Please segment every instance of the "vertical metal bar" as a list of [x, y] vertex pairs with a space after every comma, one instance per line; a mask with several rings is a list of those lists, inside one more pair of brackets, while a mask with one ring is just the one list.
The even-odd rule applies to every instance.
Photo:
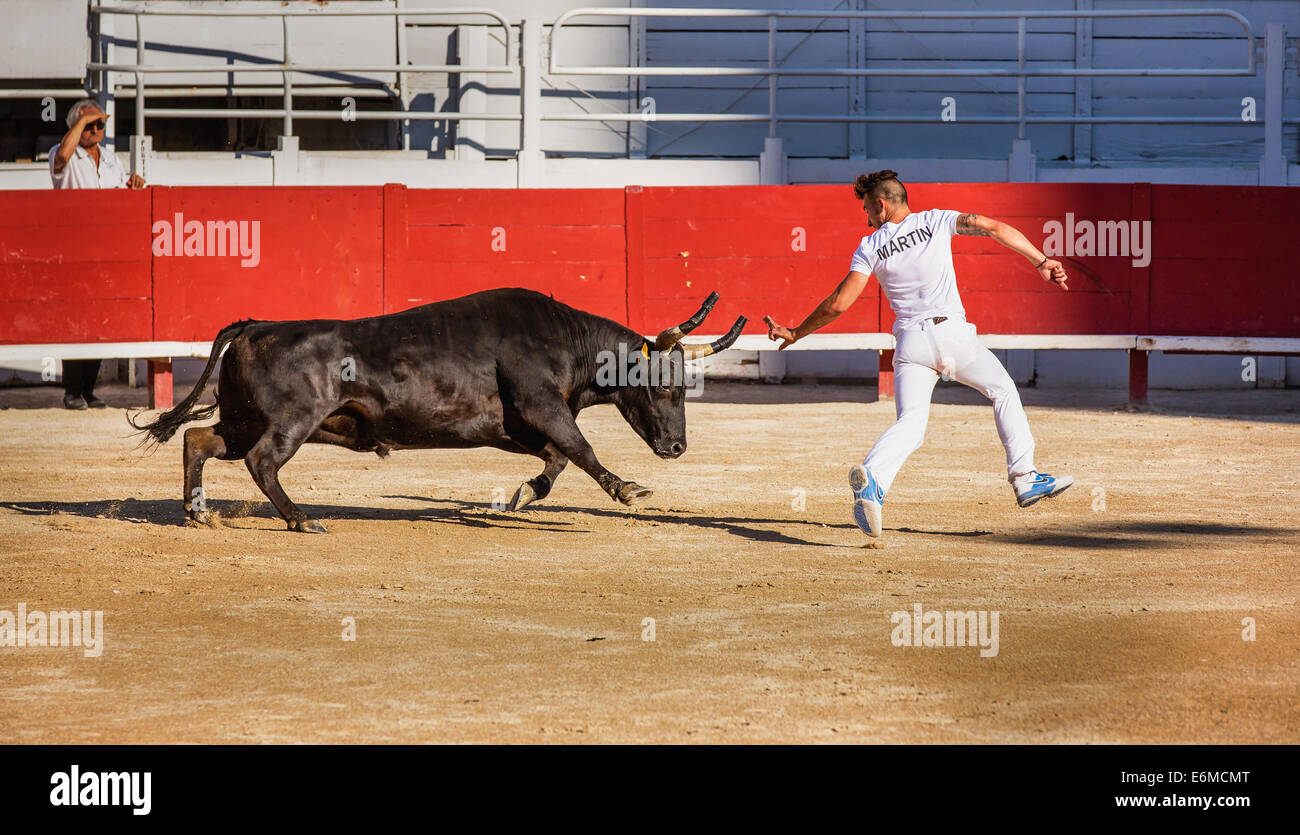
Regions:
[[[113, 44], [118, 29], [115, 17], [97, 11], [95, 16], [96, 24], [94, 44], [98, 54], [97, 61], [108, 64], [115, 64], [116, 48]], [[108, 70], [101, 70], [97, 82], [98, 86], [91, 89], [99, 96], [109, 123], [113, 126], [114, 135], [112, 141], [114, 149], [121, 147], [117, 137], [118, 127], [116, 116], [116, 74]]]
[[[865, 69], [867, 65], [867, 21], [863, 18], [853, 18], [848, 21], [848, 56], [847, 65], [854, 69]], [[848, 97], [848, 114], [853, 115], [865, 115], [868, 83], [866, 76], [851, 76], [848, 81], [847, 87]], [[867, 139], [868, 132], [866, 122], [850, 122], [847, 127], [847, 156], [851, 159], [864, 159], [866, 155]], [[854, 10], [865, 10], [865, 0], [855, 0]], [[771, 352], [760, 352], [761, 355]]]
[[[292, 97], [292, 87], [291, 74], [287, 69], [282, 72], [283, 86], [283, 107], [284, 111], [283, 124], [283, 136], [293, 136]], [[282, 16], [283, 63], [286, 67], [290, 62], [289, 16]]]
[[776, 121], [775, 117], [776, 109], [777, 77], [770, 72], [775, 69], [776, 47], [776, 19], [775, 15], [768, 15], [768, 66], [769, 72], [768, 76], [769, 98], [769, 136], [776, 137]]
[[[134, 75], [136, 91], [135, 136], [142, 138], [145, 134], [145, 88], [144, 75], [138, 68]], [[135, 15], [137, 51], [136, 60], [137, 67], [142, 67], [145, 62], [145, 42], [142, 30], [142, 17], [139, 13]], [[143, 140], [138, 138], [137, 144]]]
[[1023, 16], [1018, 18], [1017, 42], [1018, 54], [1017, 94], [1018, 100], [1018, 139], [1025, 139], [1025, 66], [1025, 40], [1026, 20]]
[[1287, 182], [1285, 163], [1282, 147], [1283, 133], [1283, 103], [1286, 41], [1284, 26], [1280, 23], [1267, 23], [1266, 28], [1265, 43], [1264, 114], [1264, 154], [1261, 162], [1260, 185], [1285, 186]]
[[[398, 72], [397, 77], [398, 96], [403, 111], [410, 111], [410, 106], [405, 73], [400, 68], [407, 63], [408, 47], [405, 16], [399, 15], [395, 17], [396, 23]], [[405, 119], [400, 122], [401, 146], [403, 150], [409, 150], [411, 141], [411, 123], [409, 119]]]
[[[1075, 45], [1074, 49], [1075, 69], [1091, 69], [1093, 62], [1093, 26], [1091, 17], [1077, 17], [1075, 21]], [[1075, 166], [1090, 166], [1092, 161], [1092, 125], [1076, 124], [1072, 126], [1072, 156]], [[1078, 117], [1092, 117], [1092, 78], [1077, 75], [1074, 79], [1074, 115]], [[1093, 7], [1093, 0], [1076, 0], [1076, 11], [1090, 11]]]
[[[637, 16], [629, 19], [629, 66], [638, 68], [645, 65], [645, 50], [647, 27], [645, 17]], [[629, 159], [643, 159], [647, 157], [649, 132], [645, 121], [627, 123], [627, 154]], [[635, 75], [628, 78], [628, 91], [631, 99], [629, 113], [642, 109], [646, 85], [644, 76]], [[556, 39], [552, 34], [552, 46]]]

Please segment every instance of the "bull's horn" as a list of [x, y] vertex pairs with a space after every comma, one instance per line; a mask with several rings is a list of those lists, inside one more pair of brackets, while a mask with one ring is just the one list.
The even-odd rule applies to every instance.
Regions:
[[667, 328], [658, 335], [655, 345], [657, 351], [667, 351], [680, 341], [684, 335], [688, 334], [700, 326], [711, 311], [719, 298], [719, 294], [715, 290], [704, 302], [698, 311], [690, 318], [680, 325]]
[[703, 358], [727, 349], [733, 345], [740, 335], [747, 321], [746, 317], [740, 316], [728, 333], [711, 343], [707, 344], [682, 344], [684, 359], [689, 360]]

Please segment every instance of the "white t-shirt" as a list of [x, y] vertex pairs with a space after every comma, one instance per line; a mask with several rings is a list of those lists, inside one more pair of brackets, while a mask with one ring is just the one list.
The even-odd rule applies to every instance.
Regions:
[[934, 209], [911, 213], [900, 223], [886, 223], [873, 234], [864, 238], [852, 258], [851, 271], [875, 275], [895, 314], [897, 327], [905, 327], [918, 319], [938, 315], [958, 316], [964, 318], [965, 313], [957, 289], [950, 242], [956, 231], [957, 211]]
[[127, 186], [127, 175], [114, 153], [101, 145], [99, 149], [100, 161], [97, 167], [94, 159], [86, 149], [79, 145], [75, 148], [72, 156], [62, 171], [55, 174], [54, 168], [57, 158], [58, 145], [50, 150], [49, 166], [54, 189], [71, 188], [77, 189], [92, 188], [121, 188]]

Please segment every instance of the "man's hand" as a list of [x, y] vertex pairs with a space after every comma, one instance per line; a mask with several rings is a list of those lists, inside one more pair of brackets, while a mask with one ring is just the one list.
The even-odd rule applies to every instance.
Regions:
[[783, 326], [777, 324], [769, 315], [764, 318], [765, 323], [769, 328], [769, 339], [773, 341], [782, 340], [782, 343], [777, 350], [783, 350], [790, 345], [794, 344], [798, 338], [793, 331]]
[[1066, 283], [1067, 279], [1066, 271], [1061, 263], [1054, 259], [1048, 258], [1038, 269], [1039, 274], [1045, 280], [1057, 284], [1063, 290], [1069, 290]]
[[79, 131], [83, 131], [88, 124], [95, 121], [103, 120], [107, 120], [107, 114], [96, 106], [90, 107], [83, 111], [79, 118], [76, 126]]
[[138, 174], [131, 174], [127, 181], [128, 188], [135, 189], [142, 189], [146, 184], [145, 180]]

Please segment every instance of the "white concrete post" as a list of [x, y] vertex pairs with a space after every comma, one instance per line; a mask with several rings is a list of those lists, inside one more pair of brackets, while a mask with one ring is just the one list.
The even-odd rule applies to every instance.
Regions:
[[787, 159], [783, 149], [783, 140], [779, 137], [768, 136], [764, 140], [764, 149], [760, 156], [760, 183], [764, 185], [782, 185], [787, 184]]
[[1008, 182], [1036, 182], [1036, 160], [1032, 151], [1031, 140], [1027, 139], [1015, 139], [1013, 143], [1012, 152], [1008, 161]]
[[297, 185], [300, 181], [300, 167], [299, 136], [279, 136], [277, 150], [272, 152], [272, 185]]

